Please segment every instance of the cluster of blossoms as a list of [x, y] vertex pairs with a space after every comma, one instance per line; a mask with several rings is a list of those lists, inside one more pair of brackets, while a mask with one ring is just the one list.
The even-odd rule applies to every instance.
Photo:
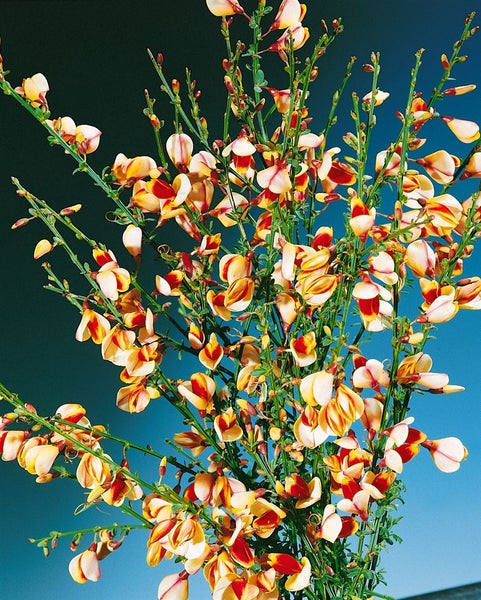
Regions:
[[[226, 116], [225, 139], [210, 140], [206, 121], [200, 114], [196, 84], [188, 80], [187, 93], [192, 117], [182, 109], [180, 83], [166, 81], [160, 57], [153, 63], [176, 112], [176, 129], [162, 144], [161, 125], [149, 96], [147, 111], [159, 148], [159, 157], [118, 155], [101, 177], [86, 164], [86, 155], [98, 148], [100, 133], [94, 126], [77, 126], [69, 116], [50, 120], [45, 76], [36, 74], [14, 90], [4, 78], [0, 84], [44, 124], [54, 142], [63, 146], [116, 202], [115, 217], [124, 227], [121, 242], [136, 263], [133, 271], [121, 266], [112, 250], [81, 233], [70, 219], [80, 208], [79, 204], [57, 212], [17, 184], [18, 192], [31, 204], [31, 218], [17, 221], [16, 228], [36, 217], [43, 220], [54, 236], [36, 244], [35, 259], [63, 246], [89, 282], [87, 294], [75, 294], [45, 265], [51, 282], [82, 312], [75, 339], [98, 344], [102, 358], [122, 368], [116, 402], [120, 410], [141, 413], [154, 400], [172, 403], [191, 428], [175, 435], [173, 441], [191, 461], [169, 459], [180, 473], [177, 487], [145, 482], [130, 472], [125, 457], [118, 463], [102, 451], [101, 440], [116, 439], [101, 426], [91, 426], [81, 405], [63, 405], [49, 421], [1, 390], [17, 408], [4, 416], [0, 444], [3, 460], [14, 460], [44, 483], [62, 474], [61, 459], [78, 460], [74, 478], [88, 491], [87, 504], [102, 502], [122, 508], [126, 499], [141, 502], [137, 518], [148, 531], [147, 562], [152, 567], [173, 556], [182, 562], [182, 570], [161, 580], [158, 600], [187, 599], [190, 576], [202, 570], [215, 600], [274, 600], [278, 598], [368, 598], [379, 581], [375, 568], [393, 523], [389, 512], [402, 490], [397, 477], [423, 447], [441, 471], [455, 472], [468, 453], [458, 438], [431, 439], [413, 426], [408, 404], [413, 393], [454, 393], [464, 388], [449, 383], [448, 374], [432, 372], [432, 359], [423, 351], [434, 325], [454, 318], [459, 309], [481, 309], [481, 277], [462, 274], [481, 228], [481, 205], [478, 192], [459, 201], [451, 191], [457, 182], [481, 177], [481, 152], [475, 144], [464, 159], [442, 149], [422, 155], [430, 121], [441, 120], [461, 143], [471, 144], [480, 138], [478, 124], [435, 112], [437, 99], [473, 92], [475, 85], [445, 88], [464, 41], [474, 34], [470, 17], [451, 57], [441, 56], [443, 75], [430, 99], [414, 91], [421, 53], [417, 57], [406, 111], [397, 113], [401, 124], [398, 138], [372, 158], [368, 151], [376, 110], [390, 95], [378, 89], [379, 57], [374, 54], [364, 70], [372, 74], [371, 91], [353, 101], [354, 130], [343, 137], [350, 155], [327, 143], [333, 118], [319, 134], [307, 108], [308, 89], [317, 77], [317, 61], [342, 28], [336, 20], [321, 38], [301, 69], [295, 55], [310, 36], [302, 21], [307, 8], [296, 0], [284, 0], [264, 33], [260, 27], [271, 9], [264, 0], [250, 16], [237, 0], [206, 0], [210, 12], [222, 18], [222, 31], [227, 40], [235, 19], [246, 18], [255, 34], [252, 46], [227, 44], [224, 79], [231, 110]], [[101, 530], [88, 549], [70, 561], [70, 574], [80, 584], [100, 578], [99, 561], [121, 545], [112, 532]], [[289, 67], [289, 86], [281, 90], [270, 88], [259, 65], [263, 51], [276, 52]], [[186, 235], [188, 250], [155, 245], [157, 228], [174, 221]], [[95, 265], [86, 272], [60, 231], [64, 225], [90, 246]], [[188, 355], [193, 370], [180, 379], [164, 371], [162, 360], [168, 351]], [[414, 279], [419, 282], [420, 311], [410, 317], [402, 313], [401, 290]], [[390, 331], [388, 354], [382, 360], [361, 348], [365, 336]], [[141, 284], [142, 253], [152, 246], [165, 267]], [[254, 80], [251, 93], [243, 81], [241, 61], [250, 60]], [[326, 218], [338, 205], [345, 205], [345, 224]], [[392, 187], [397, 193], [389, 210], [382, 194]], [[165, 334], [159, 325], [166, 318], [179, 335]], [[281, 30], [280, 38], [260, 49], [264, 37]], [[29, 429], [7, 429], [15, 421], [34, 423]], [[335, 94], [334, 111], [343, 87]], [[49, 431], [35, 435], [39, 425]]]

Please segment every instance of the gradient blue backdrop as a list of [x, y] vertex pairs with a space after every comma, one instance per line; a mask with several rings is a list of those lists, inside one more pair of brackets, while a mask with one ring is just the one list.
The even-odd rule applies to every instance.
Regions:
[[[212, 130], [223, 109], [222, 43], [217, 31], [218, 20], [208, 13], [202, 1], [186, 0], [149, 2], [105, 1], [1, 1], [0, 22], [4, 59], [14, 82], [41, 70], [50, 82], [49, 102], [54, 116], [68, 114], [77, 121], [97, 125], [103, 132], [100, 150], [90, 159], [98, 169], [113, 162], [116, 153], [155, 155], [148, 121], [142, 116], [144, 87], [159, 98], [158, 84], [144, 49], [164, 52], [167, 73], [182, 80], [185, 65], [189, 65], [203, 92], [203, 105]], [[31, 121], [12, 101], [2, 97], [0, 101], [0, 241], [2, 252], [2, 328], [0, 375], [2, 381], [46, 414], [67, 401], [84, 403], [93, 422], [107, 424], [118, 434], [165, 448], [162, 440], [181, 428], [177, 416], [159, 400], [140, 416], [130, 416], [115, 410], [114, 397], [118, 384], [118, 369], [100, 360], [97, 346], [76, 343], [73, 337], [79, 316], [60, 298], [42, 290], [45, 279], [42, 269], [32, 259], [34, 244], [45, 234], [38, 223], [12, 233], [9, 225], [26, 212], [8, 180], [14, 174], [33, 192], [50, 200], [58, 208], [81, 201], [85, 208], [76, 218], [98, 238], [113, 239], [120, 231], [100, 218], [109, 207], [103, 197], [82, 175], [70, 176], [74, 165], [57, 149], [49, 150], [42, 128]], [[452, 435], [461, 436], [471, 455], [458, 474], [441, 474], [425, 452], [404, 469], [407, 486], [405, 516], [398, 529], [405, 543], [394, 547], [384, 560], [388, 583], [385, 593], [400, 597], [481, 580], [480, 469], [481, 462], [479, 389], [481, 313], [463, 313], [451, 323], [439, 328], [434, 354], [435, 370], [449, 372], [452, 382], [464, 384], [467, 392], [455, 396], [418, 396], [412, 404], [417, 426], [434, 438]], [[66, 597], [72, 600], [119, 597], [146, 600], [156, 597], [158, 581], [178, 567], [168, 562], [153, 569], [145, 565], [145, 533], [130, 535], [123, 547], [102, 563], [103, 578], [97, 583], [80, 586], [72, 582], [66, 568], [72, 555], [65, 540], [48, 560], [25, 539], [49, 532], [120, 520], [120, 515], [107, 507], [91, 510], [73, 518], [73, 510], [83, 501], [82, 489], [65, 480], [41, 487], [15, 464], [1, 463], [0, 597], [12, 599]], [[448, 51], [461, 30], [465, 14], [481, 6], [478, 0], [449, 2], [309, 1], [308, 18], [313, 36], [320, 20], [342, 16], [346, 30], [323, 60], [311, 105], [320, 130], [333, 92], [351, 55], [359, 56], [350, 87], [364, 94], [369, 88], [369, 77], [360, 69], [372, 50], [382, 52], [381, 88], [392, 94], [379, 113], [380, 121], [375, 140], [385, 146], [395, 135], [394, 109], [403, 108], [414, 51], [426, 47], [418, 89], [428, 94], [440, 76], [440, 52]], [[466, 45], [471, 60], [457, 68], [457, 84], [481, 83], [481, 37]], [[480, 120], [480, 89], [467, 98], [445, 100], [446, 114]], [[349, 119], [333, 131], [330, 142], [337, 145]], [[209, 598], [205, 585], [192, 589], [192, 599]], [[71, 272], [58, 252], [51, 259], [60, 271]], [[164, 98], [158, 99], [158, 112], [169, 121], [169, 108]], [[466, 274], [481, 274], [479, 251]], [[174, 362], [166, 367], [182, 375], [181, 366]], [[462, 154], [463, 147], [453, 139], [453, 150]], [[343, 108], [346, 115], [350, 107], [348, 90]], [[155, 479], [156, 465], [151, 463], [152, 472], [146, 478]], [[282, 70], [278, 69], [278, 85], [282, 84]], [[438, 134], [448, 137], [444, 128]], [[139, 468], [132, 457], [132, 468]]]

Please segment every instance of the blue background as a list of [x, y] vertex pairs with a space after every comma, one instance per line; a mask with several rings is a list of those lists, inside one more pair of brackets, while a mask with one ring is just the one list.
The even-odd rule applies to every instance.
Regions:
[[[116, 154], [156, 154], [148, 122], [142, 114], [144, 87], [158, 98], [157, 113], [170, 120], [169, 106], [161, 93], [144, 49], [163, 52], [168, 75], [183, 80], [184, 65], [189, 65], [203, 92], [202, 101], [212, 131], [224, 108], [221, 59], [224, 55], [217, 21], [200, 1], [180, 0], [174, 2], [2, 1], [0, 20], [4, 60], [14, 83], [41, 70], [52, 87], [48, 97], [53, 116], [71, 115], [76, 122], [97, 125], [103, 132], [100, 149], [90, 160], [99, 169], [112, 162]], [[182, 428], [176, 415], [160, 401], [153, 403], [145, 413], [132, 417], [115, 409], [115, 391], [119, 385], [117, 368], [99, 360], [98, 348], [91, 343], [79, 344], [73, 339], [79, 316], [61, 298], [43, 291], [44, 272], [31, 258], [36, 241], [46, 235], [39, 223], [11, 233], [10, 225], [27, 211], [10, 184], [10, 176], [16, 175], [28, 189], [59, 207], [80, 202], [85, 206], [76, 219], [99, 239], [118, 239], [120, 231], [102, 220], [109, 207], [103, 196], [82, 175], [70, 176], [74, 166], [58, 149], [49, 150], [43, 130], [7, 98], [0, 97], [0, 242], [2, 253], [2, 330], [0, 376], [4, 383], [47, 414], [66, 401], [84, 404], [93, 423], [109, 424], [113, 432], [166, 449], [163, 440]], [[464, 385], [467, 390], [461, 395], [415, 397], [412, 410], [417, 426], [433, 438], [455, 435], [461, 437], [471, 453], [468, 460], [455, 475], [440, 474], [425, 451], [404, 469], [407, 486], [405, 517], [396, 531], [405, 539], [384, 558], [388, 587], [379, 591], [401, 597], [481, 580], [481, 529], [479, 509], [481, 449], [480, 439], [479, 344], [481, 314], [465, 311], [449, 324], [441, 325], [430, 350], [436, 371], [448, 372], [452, 382]], [[145, 565], [145, 533], [132, 533], [121, 548], [102, 564], [103, 577], [98, 583], [79, 586], [72, 581], [66, 568], [72, 555], [65, 540], [48, 560], [43, 558], [41, 551], [25, 541], [29, 537], [39, 537], [52, 530], [67, 530], [120, 520], [116, 511], [105, 506], [73, 517], [73, 511], [82, 501], [82, 489], [66, 480], [40, 486], [14, 463], [1, 463], [1, 479], [0, 596], [16, 600], [32, 595], [42, 600], [53, 597], [155, 599], [158, 582], [166, 574], [178, 570], [172, 562], [151, 569]], [[330, 145], [338, 145], [348, 120], [350, 90], [366, 93], [370, 87], [369, 77], [360, 68], [373, 50], [382, 52], [381, 88], [392, 95], [380, 110], [376, 141], [383, 147], [395, 136], [394, 109], [403, 109], [414, 51], [426, 47], [418, 89], [428, 95], [441, 73], [439, 56], [449, 50], [462, 29], [465, 14], [481, 6], [478, 0], [433, 3], [360, 1], [308, 2], [308, 20], [313, 37], [320, 20], [342, 16], [346, 30], [320, 63], [321, 69], [311, 100], [311, 113], [321, 128], [332, 96], [351, 54], [359, 57], [342, 109], [346, 115], [331, 134]], [[457, 84], [481, 83], [481, 36], [466, 44], [470, 60], [456, 70]], [[462, 118], [480, 119], [480, 89], [469, 96], [445, 100], [446, 113]], [[463, 148], [444, 127], [434, 128], [441, 148], [449, 140], [452, 152], [462, 154]], [[481, 274], [479, 250], [467, 268], [466, 275]], [[59, 272], [71, 273], [59, 251], [51, 258]], [[192, 589], [192, 598], [209, 598], [205, 585]], [[278, 71], [279, 85], [283, 76], [276, 56], [268, 60]], [[121, 250], [117, 252], [120, 262], [129, 259]], [[181, 367], [171, 362], [169, 372]], [[132, 458], [132, 468], [140, 468]]]

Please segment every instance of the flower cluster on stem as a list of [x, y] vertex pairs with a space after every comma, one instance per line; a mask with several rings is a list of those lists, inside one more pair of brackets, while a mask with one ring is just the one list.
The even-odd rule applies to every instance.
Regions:
[[[80, 204], [58, 211], [14, 180], [18, 195], [28, 203], [30, 216], [18, 219], [13, 229], [39, 218], [50, 233], [34, 247], [35, 260], [62, 249], [85, 279], [87, 289], [76, 291], [45, 262], [49, 290], [62, 294], [80, 313], [75, 339], [96, 344], [103, 359], [120, 368], [116, 407], [131, 414], [148, 410], [150, 402], [170, 402], [188, 426], [170, 441], [178, 452], [174, 457], [117, 437], [101, 425], [92, 425], [82, 405], [64, 404], [48, 418], [1, 385], [0, 396], [13, 406], [1, 420], [0, 449], [3, 460], [15, 460], [42, 484], [63, 477], [73, 479], [88, 492], [84, 508], [103, 502], [134, 518], [137, 523], [52, 534], [36, 542], [47, 552], [61, 537], [70, 536], [75, 550], [84, 534], [94, 535], [89, 547], [73, 557], [68, 570], [78, 584], [100, 579], [100, 562], [121, 545], [130, 528], [146, 529], [148, 566], [173, 558], [181, 566], [159, 583], [158, 600], [187, 599], [190, 577], [202, 572], [215, 600], [370, 599], [382, 579], [378, 561], [384, 547], [395, 539], [393, 509], [404, 490], [400, 478], [405, 464], [424, 449], [442, 472], [455, 472], [468, 453], [458, 438], [433, 439], [413, 426], [410, 398], [417, 393], [447, 394], [462, 391], [445, 373], [436, 373], [426, 348], [434, 326], [454, 318], [460, 309], [481, 309], [481, 276], [463, 274], [481, 230], [479, 187], [475, 182], [470, 196], [456, 190], [458, 182], [481, 178], [480, 132], [477, 123], [436, 112], [439, 99], [474, 92], [475, 84], [447, 87], [465, 41], [477, 32], [470, 14], [450, 56], [442, 55], [440, 83], [428, 97], [417, 91], [422, 51], [417, 52], [404, 108], [397, 111], [399, 134], [373, 155], [371, 135], [391, 96], [379, 88], [381, 58], [375, 53], [363, 68], [371, 79], [367, 92], [352, 95], [352, 129], [333, 142], [331, 130], [354, 60], [334, 96], [324, 129], [309, 111], [309, 91], [322, 67], [321, 58], [343, 28], [339, 19], [328, 25], [302, 62], [298, 53], [311, 39], [302, 22], [307, 8], [296, 0], [282, 0], [273, 18], [271, 2], [260, 0], [250, 15], [238, 0], [206, 0], [208, 10], [220, 20], [227, 55], [222, 62], [227, 105], [221, 139], [211, 139], [201, 108], [201, 92], [187, 71], [186, 88], [166, 78], [161, 54], [150, 58], [173, 108], [174, 133], [164, 136], [149, 93], [145, 113], [152, 125], [158, 156], [127, 156], [120, 151], [103, 173], [96, 173], [86, 158], [100, 145], [101, 132], [92, 125], [77, 125], [70, 116], [51, 118], [46, 77], [39, 73], [12, 87], [1, 68], [0, 87], [42, 123], [52, 144], [61, 146], [115, 205], [109, 216], [123, 228], [118, 240], [132, 257], [132, 265], [120, 264], [113, 250], [74, 225]], [[446, 125], [446, 133], [469, 146], [465, 158], [442, 149], [424, 154], [423, 148], [434, 119]], [[156, 481], [146, 481], [130, 470], [126, 450], [156, 457], [160, 463]], [[265, 52], [277, 53], [286, 73], [285, 89], [272, 88], [261, 66]], [[185, 245], [177, 249], [157, 241], [166, 222], [178, 225]], [[184, 374], [169, 373], [163, 357], [173, 352], [189, 356]], [[158, 273], [143, 272], [142, 256], [149, 248], [162, 262]], [[247, 20], [253, 41], [231, 43], [238, 20]], [[419, 296], [419, 311], [413, 315], [403, 293], [409, 283]], [[381, 331], [391, 336], [384, 355], [371, 343]], [[115, 459], [101, 448], [105, 439], [120, 445], [120, 458]], [[92, 261], [80, 262], [74, 243], [88, 245]], [[178, 473], [175, 488], [162, 482], [169, 465]], [[344, 224], [334, 217], [338, 206], [343, 207]]]

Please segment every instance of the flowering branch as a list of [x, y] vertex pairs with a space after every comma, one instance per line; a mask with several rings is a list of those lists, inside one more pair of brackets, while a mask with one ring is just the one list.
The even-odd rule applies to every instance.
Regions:
[[[174, 556], [183, 569], [161, 580], [158, 599], [188, 598], [189, 578], [202, 570], [215, 600], [386, 598], [374, 590], [384, 581], [378, 563], [386, 545], [395, 542], [396, 509], [405, 489], [400, 479], [405, 464], [425, 448], [441, 471], [455, 472], [468, 453], [458, 438], [432, 439], [414, 427], [409, 405], [414, 393], [457, 393], [464, 388], [450, 384], [448, 374], [432, 372], [432, 358], [424, 351], [434, 327], [455, 317], [460, 309], [481, 309], [481, 277], [460, 277], [481, 232], [479, 188], [461, 202], [451, 193], [457, 182], [481, 177], [478, 124], [435, 112], [438, 99], [473, 92], [474, 84], [445, 89], [464, 44], [475, 32], [470, 15], [449, 59], [443, 54], [441, 79], [428, 101], [417, 91], [422, 51], [417, 51], [404, 111], [396, 111], [401, 126], [395, 140], [376, 153], [372, 134], [389, 93], [380, 90], [380, 56], [374, 53], [362, 69], [372, 77], [368, 93], [351, 95], [353, 130], [342, 136], [346, 149], [328, 145], [355, 59], [350, 60], [323, 128], [309, 114], [309, 91], [319, 74], [319, 61], [343, 28], [340, 19], [327, 26], [302, 65], [298, 52], [308, 43], [309, 30], [301, 24], [307, 8], [296, 0], [282, 0], [272, 21], [272, 5], [262, 0], [250, 15], [237, 0], [206, 0], [208, 10], [220, 19], [227, 57], [222, 62], [227, 99], [221, 139], [212, 140], [199, 103], [201, 92], [187, 70], [185, 99], [178, 80], [167, 81], [161, 55], [148, 54], [173, 109], [174, 132], [165, 139], [160, 135], [164, 124], [154, 112], [155, 101], [147, 91], [145, 114], [152, 125], [158, 157], [117, 155], [111, 165], [98, 175], [85, 160], [99, 145], [100, 131], [93, 126], [77, 126], [69, 116], [51, 120], [46, 77], [39, 73], [12, 87], [1, 69], [0, 86], [47, 129], [49, 142], [60, 145], [116, 206], [110, 218], [123, 226], [122, 243], [135, 264], [130, 270], [120, 265], [113, 251], [73, 223], [80, 204], [57, 211], [13, 180], [19, 196], [28, 201], [30, 216], [17, 220], [14, 229], [40, 218], [53, 240], [41, 239], [34, 251], [35, 260], [61, 247], [85, 281], [88, 291], [77, 292], [46, 262], [47, 288], [63, 295], [81, 313], [75, 339], [98, 344], [102, 358], [122, 368], [115, 405], [125, 412], [140, 413], [153, 401], [171, 403], [189, 427], [169, 440], [181, 459], [91, 425], [83, 406], [67, 403], [47, 418], [0, 385], [0, 396], [14, 408], [3, 416], [0, 445], [3, 460], [15, 460], [42, 484], [65, 476], [89, 491], [85, 507], [104, 502], [135, 518], [136, 525], [98, 526], [63, 534], [56, 532], [35, 541], [45, 549], [61, 537], [94, 534], [92, 544], [69, 563], [75, 582], [97, 581], [100, 576], [99, 562], [118, 547], [133, 527], [147, 530], [147, 564], [154, 566]], [[417, 136], [439, 118], [456, 138], [470, 147], [464, 160], [443, 149], [420, 157], [425, 140]], [[131, 471], [125, 454], [131, 449], [160, 461], [157, 482]], [[276, 53], [285, 66], [286, 89], [272, 89], [262, 67], [265, 53]], [[156, 242], [159, 229], [174, 221], [191, 240], [180, 250]], [[401, 292], [417, 280], [422, 304], [414, 317]], [[172, 351], [191, 359], [182, 372], [170, 374], [162, 359]], [[149, 246], [161, 262], [160, 273], [147, 272], [141, 257]], [[252, 40], [232, 42], [238, 19], [246, 19]], [[101, 448], [105, 439], [121, 446], [122, 460], [116, 461]], [[382, 331], [391, 332], [386, 350], [368, 342]], [[94, 262], [80, 262], [76, 245], [86, 245]], [[162, 481], [169, 467], [177, 469], [174, 486]], [[332, 211], [343, 206], [343, 227]]]

